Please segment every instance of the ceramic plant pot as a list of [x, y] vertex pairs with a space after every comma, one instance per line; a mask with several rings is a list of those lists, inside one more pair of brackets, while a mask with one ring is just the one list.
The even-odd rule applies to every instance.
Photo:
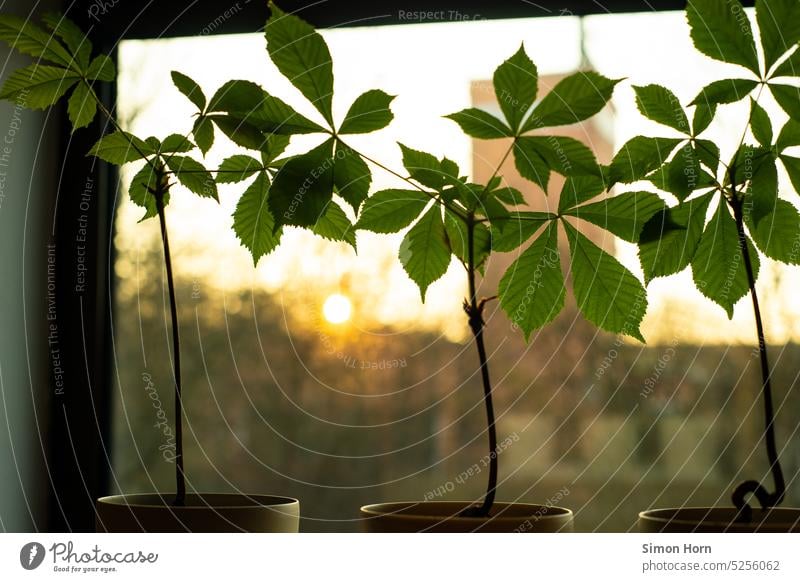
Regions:
[[490, 517], [459, 517], [460, 512], [472, 504], [468, 502], [446, 501], [432, 501], [430, 502], [393, 502], [368, 505], [361, 508], [362, 527], [364, 531], [375, 533], [402, 532], [429, 532], [452, 533], [477, 532], [508, 533], [565, 532], [572, 531], [573, 513], [568, 509], [551, 506], [520, 503], [495, 503]]
[[201, 532], [212, 533], [223, 532], [296, 533], [299, 529], [299, 503], [296, 499], [274, 496], [213, 493], [187, 494], [185, 506], [172, 506], [173, 494], [156, 493], [110, 496], [96, 500], [96, 528], [98, 532], [156, 532], [163, 533], [186, 532]]
[[752, 520], [748, 522], [736, 521], [737, 509], [731, 508], [686, 507], [686, 508], [656, 509], [640, 512], [638, 522], [639, 531], [643, 533], [656, 533], [660, 532], [673, 533], [699, 532], [704, 533], [738, 532], [744, 533], [763, 532], [782, 533], [793, 532], [800, 532], [800, 509], [792, 508], [774, 508], [769, 510], [753, 509]]

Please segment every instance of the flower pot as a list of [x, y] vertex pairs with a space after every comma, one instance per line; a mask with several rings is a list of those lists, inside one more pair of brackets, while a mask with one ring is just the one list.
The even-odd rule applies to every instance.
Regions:
[[297, 533], [299, 528], [299, 503], [296, 499], [274, 496], [213, 493], [187, 494], [185, 506], [172, 506], [173, 494], [154, 493], [111, 496], [96, 500], [96, 528], [98, 532], [156, 532], [160, 533], [193, 532], [217, 533], [222, 532]]
[[403, 532], [428, 532], [451, 533], [478, 532], [507, 533], [572, 531], [573, 513], [568, 509], [552, 506], [518, 503], [495, 503], [489, 517], [459, 517], [460, 512], [474, 503], [450, 501], [434, 501], [432, 502], [393, 502], [368, 505], [361, 508], [362, 526], [364, 531], [374, 533]]
[[640, 512], [638, 522], [639, 531], [643, 533], [655, 533], [659, 532], [676, 533], [698, 532], [707, 533], [736, 532], [746, 533], [761, 532], [786, 533], [791, 532], [800, 532], [800, 509], [792, 508], [774, 508], [769, 510], [753, 509], [751, 522], [736, 521], [737, 509], [730, 508], [686, 507], [685, 508], [656, 509]]

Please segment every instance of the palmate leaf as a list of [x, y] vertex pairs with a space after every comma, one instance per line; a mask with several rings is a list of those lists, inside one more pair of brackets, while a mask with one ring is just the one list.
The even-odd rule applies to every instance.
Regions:
[[496, 139], [506, 137], [510, 137], [514, 134], [511, 129], [507, 127], [505, 123], [485, 111], [475, 108], [468, 108], [446, 116], [445, 117], [456, 122], [467, 135], [480, 139]]
[[579, 310], [588, 320], [606, 331], [628, 335], [645, 342], [639, 328], [647, 307], [646, 292], [641, 283], [615, 258], [601, 249], [567, 222], [563, 221], [571, 251], [571, 271], [575, 296]]
[[766, 112], [755, 100], [751, 99], [750, 127], [754, 137], [763, 146], [769, 146], [772, 142], [773, 134], [772, 125], [769, 116]]
[[771, 74], [770, 78], [781, 77], [793, 77], [800, 76], [800, 49], [795, 49], [789, 56], [779, 64]]
[[314, 226], [312, 230], [313, 233], [329, 240], [346, 242], [356, 250], [356, 240], [355, 229], [340, 206], [332, 200], [328, 205], [323, 214]]
[[29, 21], [3, 13], [0, 17], [0, 40], [6, 43], [21, 53], [46, 60], [67, 68], [73, 60], [72, 56], [53, 36]]
[[668, 138], [637, 136], [626, 142], [612, 160], [609, 170], [609, 177], [610, 185], [620, 182], [625, 183], [630, 183], [643, 178], [649, 173], [663, 164], [682, 140], [674, 138]]
[[659, 85], [653, 84], [645, 86], [634, 86], [637, 106], [642, 115], [660, 124], [665, 125], [685, 134], [690, 132], [688, 120], [678, 98], [668, 89]]
[[0, 92], [0, 99], [18, 102], [30, 109], [43, 109], [56, 103], [81, 78], [75, 73], [65, 69], [50, 66], [34, 64], [14, 71], [6, 80]]
[[693, 192], [698, 189], [713, 186], [714, 178], [701, 170], [700, 161], [704, 161], [711, 167], [716, 168], [719, 161], [717, 152], [716, 157], [704, 149], [697, 143], [705, 140], [697, 140], [695, 148], [690, 142], [685, 143], [667, 163], [648, 176], [651, 183], [661, 190], [673, 194], [679, 201], [683, 201]]
[[800, 195], [800, 158], [798, 158], [782, 154], [779, 157], [788, 175], [796, 193]]
[[193, 125], [192, 134], [198, 147], [204, 155], [209, 151], [214, 142], [214, 129], [213, 122], [206, 116], [199, 116]]
[[800, 87], [772, 83], [768, 85], [773, 96], [781, 107], [792, 119], [800, 121]]
[[177, 71], [171, 71], [171, 77], [176, 88], [196, 106], [200, 112], [204, 111], [206, 106], [207, 100], [201, 88], [196, 82], [186, 75]]
[[[691, 262], [694, 281], [696, 286], [701, 293], [725, 309], [728, 317], [732, 319], [734, 304], [746, 294], [749, 288], [747, 276], [739, 244], [737, 228], [734, 220], [724, 201], [720, 201], [713, 217], [706, 226]], [[748, 238], [747, 243], [754, 275], [757, 279], [760, 263], [756, 249]]]
[[535, 165], [541, 159], [548, 169], [565, 176], [601, 176], [601, 170], [592, 151], [580, 141], [564, 136], [524, 136], [516, 140], [514, 149], [515, 161], [518, 156], [522, 159], [517, 161], [517, 166], [531, 165], [531, 170], [538, 171]]
[[447, 270], [451, 257], [451, 252], [447, 242], [445, 230], [440, 208], [436, 205], [426, 212], [406, 234], [400, 246], [399, 255], [400, 261], [410, 278], [416, 283], [419, 288], [423, 303], [428, 288], [430, 284], [442, 277]]
[[336, 192], [352, 207], [353, 211], [357, 214], [361, 205], [367, 197], [372, 178], [369, 168], [361, 156], [342, 142], [337, 141], [334, 157], [333, 179]]
[[539, 185], [546, 194], [547, 194], [550, 175], [550, 169], [549, 165], [535, 147], [530, 147], [531, 143], [521, 138], [514, 141], [513, 151], [515, 166], [521, 176]]
[[756, 0], [756, 16], [760, 33], [760, 39], [764, 54], [767, 72], [777, 60], [800, 40], [800, 4], [795, 0]]
[[559, 197], [559, 213], [563, 214], [570, 209], [599, 195], [606, 189], [602, 179], [594, 176], [574, 176], [566, 178]]
[[549, 127], [572, 124], [587, 119], [600, 111], [610, 99], [615, 86], [621, 79], [613, 80], [591, 71], [581, 71], [568, 76], [559, 82], [551, 91], [546, 94], [535, 108], [523, 126], [522, 133], [544, 127]]
[[623, 193], [600, 201], [569, 209], [564, 213], [590, 222], [610, 232], [621, 239], [630, 242], [638, 242], [643, 227], [654, 214], [664, 209], [665, 205], [661, 198], [650, 192], [640, 192]]
[[[155, 191], [158, 185], [158, 174], [152, 163], [145, 163], [143, 167], [133, 176], [129, 190], [129, 195], [132, 202], [137, 205], [145, 209], [145, 213], [140, 220], [140, 222], [155, 216], [158, 214], [155, 196], [151, 193]], [[169, 191], [167, 190], [164, 195], [164, 206], [166, 207], [169, 201]]]
[[254, 265], [264, 256], [269, 254], [278, 246], [282, 233], [282, 229], [275, 229], [275, 223], [268, 206], [269, 180], [265, 173], [260, 173], [250, 186], [245, 190], [237, 204], [233, 217], [233, 228], [242, 245], [248, 249], [253, 257]]
[[73, 132], [78, 129], [89, 125], [93, 120], [97, 111], [97, 104], [88, 85], [84, 83], [78, 83], [72, 93], [68, 101], [68, 114], [72, 127]]
[[430, 201], [430, 197], [423, 192], [416, 190], [389, 189], [376, 192], [366, 200], [355, 228], [381, 233], [389, 233], [398, 232], [412, 223], [422, 212]]
[[92, 45], [89, 39], [75, 23], [61, 14], [55, 13], [48, 13], [42, 16], [43, 22], [59, 37], [63, 40], [69, 50], [75, 58], [75, 63], [81, 71], [86, 71], [89, 64], [92, 50]]
[[180, 183], [192, 192], [202, 197], [212, 198], [218, 201], [218, 193], [216, 183], [211, 173], [207, 171], [203, 165], [197, 161], [189, 157], [172, 155], [167, 158], [167, 166], [173, 172]]
[[781, 129], [775, 144], [778, 151], [780, 152], [789, 147], [800, 145], [800, 121], [789, 119]]
[[704, 87], [691, 103], [691, 105], [702, 105], [709, 106], [732, 103], [742, 100], [750, 94], [758, 84], [756, 80], [734, 78], [715, 81]]
[[441, 190], [444, 184], [445, 173], [442, 169], [442, 164], [431, 154], [412, 149], [402, 144], [399, 144], [402, 152], [404, 166], [409, 173], [410, 177], [420, 183], [436, 190]]
[[304, 154], [290, 158], [281, 167], [275, 177], [270, 191], [269, 202], [270, 210], [278, 226], [287, 225], [306, 227], [313, 227], [325, 212], [332, 197], [334, 184], [333, 159], [333, 140], [327, 140], [323, 144]]
[[708, 206], [713, 196], [711, 192], [669, 208], [665, 208], [653, 215], [643, 227], [639, 240], [639, 257], [646, 283], [657, 277], [668, 276], [681, 271], [690, 264], [702, 234]]
[[328, 48], [322, 37], [309, 25], [294, 15], [286, 14], [271, 2], [270, 4], [271, 16], [266, 25], [265, 30], [268, 52], [272, 61], [283, 75], [309, 100], [332, 127], [333, 121], [331, 108], [333, 91], [333, 81], [332, 62]]
[[703, 133], [710, 125], [716, 113], [716, 104], [696, 103], [692, 120], [692, 135], [697, 136]]
[[717, 60], [743, 66], [759, 76], [759, 65], [753, 35], [749, 21], [739, 0], [687, 0], [686, 15], [690, 29], [690, 34], [696, 48], [705, 55]]
[[766, 256], [783, 263], [796, 265], [800, 263], [800, 215], [795, 207], [790, 203], [781, 199], [776, 199], [772, 211], [756, 223], [749, 223], [748, 228], [755, 244]]
[[506, 220], [496, 220], [491, 224], [492, 232], [492, 250], [499, 252], [509, 252], [523, 245], [544, 224], [557, 218], [555, 214], [547, 212], [511, 212]]
[[262, 163], [250, 156], [237, 154], [223, 160], [220, 165], [218, 170], [216, 179], [217, 183], [231, 183], [240, 182], [249, 178], [264, 169]]
[[137, 137], [129, 133], [118, 131], [107, 135], [102, 138], [93, 146], [87, 155], [92, 155], [112, 164], [119, 165], [147, 157], [155, 154], [156, 150], [149, 144]]
[[91, 80], [96, 80], [108, 82], [114, 81], [116, 77], [116, 69], [113, 61], [109, 56], [101, 54], [94, 58], [90, 64], [87, 73], [87, 77]]
[[536, 66], [525, 53], [524, 46], [520, 46], [517, 52], [498, 67], [494, 72], [493, 83], [496, 97], [505, 118], [513, 133], [518, 130], [525, 115], [528, 111], [536, 98], [538, 87], [538, 72]]
[[395, 97], [380, 90], [370, 90], [359, 96], [353, 103], [347, 113], [339, 129], [339, 134], [354, 134], [369, 133], [384, 128], [392, 121], [393, 117], [390, 106]]
[[527, 342], [533, 331], [552, 321], [563, 309], [565, 297], [565, 285], [559, 257], [557, 224], [554, 220], [547, 226], [542, 233], [520, 256], [507, 270], [501, 279], [498, 290], [500, 304], [514, 325], [522, 330]]

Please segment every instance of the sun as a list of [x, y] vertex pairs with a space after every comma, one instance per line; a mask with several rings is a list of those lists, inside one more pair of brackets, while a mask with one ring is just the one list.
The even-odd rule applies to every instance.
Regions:
[[328, 296], [323, 305], [323, 315], [328, 322], [334, 324], [341, 324], [346, 322], [350, 319], [352, 312], [352, 306], [350, 300], [344, 295], [336, 293]]

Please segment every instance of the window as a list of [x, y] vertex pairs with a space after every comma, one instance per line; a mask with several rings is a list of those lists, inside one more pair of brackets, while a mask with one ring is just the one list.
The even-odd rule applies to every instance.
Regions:
[[[443, 495], [455, 499], [479, 499], [486, 476], [458, 477], [483, 456], [486, 447], [480, 385], [460, 299], [464, 294], [463, 273], [456, 264], [429, 291], [425, 305], [395, 258], [398, 241], [359, 232], [357, 257], [348, 246], [289, 231], [280, 249], [254, 265], [229, 228], [240, 187], [221, 187], [219, 205], [177, 188], [167, 211], [178, 281], [186, 412], [186, 460], [190, 487], [199, 490], [230, 490], [291, 495], [301, 500], [305, 531], [354, 531], [360, 504]], [[635, 525], [636, 512], [651, 506], [724, 504], [743, 464], [751, 472], [766, 472], [761, 455], [757, 363], [752, 356], [753, 325], [744, 308], [731, 320], [692, 288], [688, 273], [652, 283], [653, 296], [643, 330], [649, 342], [646, 347], [592, 330], [572, 306], [527, 345], [494, 303], [487, 332], [501, 437], [519, 437], [500, 455], [500, 498], [544, 502], [562, 491], [562, 503], [576, 511], [576, 530], [626, 531]], [[494, 147], [468, 141], [444, 115], [468, 106], [495, 107], [482, 82], [523, 42], [540, 71], [541, 91], [581, 64], [581, 21], [570, 16], [538, 20], [485, 21], [323, 31], [331, 47], [340, 109], [367, 88], [379, 87], [395, 95], [395, 122], [377, 136], [360, 137], [356, 145], [393, 168], [401, 168], [397, 142], [450, 157], [477, 179], [500, 157]], [[171, 384], [166, 290], [162, 276], [157, 226], [153, 221], [137, 224], [141, 210], [122, 197], [116, 223], [118, 293], [114, 320], [117, 379], [114, 429], [115, 487], [125, 492], [172, 488]], [[126, 42], [120, 48], [121, 120], [139, 134], [185, 132], [191, 109], [170, 82], [171, 69], [190, 74], [210, 94], [227, 78], [252, 79], [312, 117], [267, 59], [261, 34]], [[612, 78], [628, 76], [634, 84], [665, 83], [689, 102], [713, 65], [692, 51], [682, 13], [587, 17], [583, 24], [586, 57], [598, 71]], [[800, 504], [800, 489], [792, 482], [800, 467], [800, 440], [787, 413], [799, 404], [790, 390], [800, 370], [797, 304], [788, 300], [796, 275], [764, 262], [770, 276], [761, 278], [776, 377], [779, 434], [792, 502]], [[653, 130], [632, 106], [633, 90], [621, 84], [608, 111], [591, 125], [569, 128], [607, 163], [612, 150], [633, 135]], [[720, 138], [733, 132], [733, 109], [723, 112], [713, 130]], [[526, 184], [524, 194], [533, 207], [553, 204], [542, 192]], [[221, 136], [209, 155], [211, 166], [233, 152]], [[618, 246], [614, 253], [638, 273], [634, 246]], [[493, 296], [500, 264], [488, 266], [483, 294]], [[391, 176], [374, 167], [372, 190], [394, 186]], [[121, 179], [127, 184], [136, 168], [128, 168]]]

